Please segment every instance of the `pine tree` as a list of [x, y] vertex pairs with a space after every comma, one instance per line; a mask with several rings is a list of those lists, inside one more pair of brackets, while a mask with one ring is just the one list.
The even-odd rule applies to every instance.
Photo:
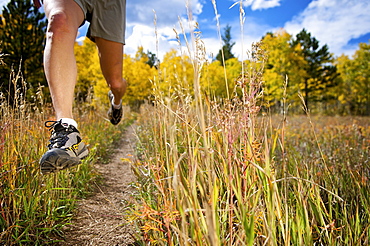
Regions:
[[223, 62], [229, 60], [227, 59], [235, 58], [235, 57], [232, 52], [232, 48], [235, 44], [235, 42], [231, 42], [232, 39], [231, 34], [231, 26], [227, 25], [224, 30], [224, 34], [222, 36], [223, 46], [220, 50], [216, 57], [216, 60], [220, 61], [221, 65], [222, 65], [225, 63]]
[[151, 67], [153, 67], [157, 68], [157, 67], [159, 64], [159, 59], [155, 56], [157, 55], [149, 51], [147, 51], [146, 56], [148, 57], [148, 61], [145, 63], [147, 64]]
[[[339, 75], [337, 72], [336, 66], [332, 65], [333, 63], [333, 56], [329, 53], [327, 44], [319, 48], [319, 41], [315, 38], [310, 35], [304, 28], [301, 32], [296, 35], [296, 39], [292, 39], [291, 46], [297, 48], [298, 45], [299, 51], [305, 60], [307, 65], [303, 68], [306, 72], [306, 76], [302, 77], [302, 84], [301, 88], [303, 91], [303, 95], [305, 103], [307, 108], [310, 100], [325, 100], [323, 92], [324, 92], [326, 88], [332, 87], [336, 85], [335, 79]], [[316, 97], [320, 94], [320, 98]]]
[[0, 66], [0, 91], [9, 93], [10, 99], [13, 97], [15, 89], [22, 90], [21, 79], [15, 82], [15, 86], [10, 84], [10, 75], [12, 71], [18, 72], [22, 75], [23, 79], [27, 81], [30, 88], [46, 84], [43, 72], [42, 64], [43, 54], [43, 49], [45, 41], [45, 29], [46, 27], [45, 14], [38, 11], [33, 5], [31, 0], [11, 0], [3, 9], [3, 15], [0, 22], [1, 36], [1, 40], [0, 49], [3, 54], [3, 61], [5, 65]]

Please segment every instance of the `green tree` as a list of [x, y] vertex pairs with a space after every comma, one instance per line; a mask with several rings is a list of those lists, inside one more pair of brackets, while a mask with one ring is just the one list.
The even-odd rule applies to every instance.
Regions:
[[19, 90], [23, 88], [21, 79], [13, 80], [15, 85], [11, 86], [9, 77], [12, 71], [20, 72], [23, 78], [28, 82], [28, 86], [31, 88], [30, 92], [33, 92], [32, 88], [38, 87], [40, 84], [45, 86], [46, 82], [43, 73], [42, 60], [43, 62], [43, 49], [45, 41], [45, 29], [46, 27], [45, 14], [38, 11], [33, 5], [31, 0], [11, 0], [3, 9], [3, 15], [0, 22], [1, 38], [0, 51], [2, 49], [4, 65], [0, 67], [0, 79], [1, 91], [9, 93], [11, 100], [14, 93], [14, 89]]
[[297, 52], [304, 57], [306, 64], [303, 68], [306, 72], [305, 76], [302, 76], [302, 80], [300, 83], [300, 88], [303, 92], [304, 101], [308, 109], [309, 101], [313, 100], [314, 101], [325, 100], [325, 94], [323, 94], [327, 88], [332, 87], [336, 85], [336, 78], [338, 75], [336, 66], [332, 65], [334, 60], [326, 45], [319, 47], [319, 41], [304, 29], [299, 33], [297, 34], [295, 39], [292, 40], [291, 45], [294, 48], [298, 48]]
[[222, 36], [223, 45], [216, 57], [216, 60], [220, 61], [220, 65], [224, 65], [224, 61], [227, 61], [228, 59], [235, 58], [235, 57], [232, 52], [232, 48], [235, 44], [235, 42], [232, 42], [231, 31], [231, 26], [227, 25], [224, 30], [224, 34]]
[[149, 51], [148, 50], [146, 54], [145, 54], [148, 59], [149, 60], [145, 63], [147, 64], [151, 67], [154, 67], [152, 66], [157, 67], [159, 65], [159, 61], [156, 55], [156, 54], [153, 53]]

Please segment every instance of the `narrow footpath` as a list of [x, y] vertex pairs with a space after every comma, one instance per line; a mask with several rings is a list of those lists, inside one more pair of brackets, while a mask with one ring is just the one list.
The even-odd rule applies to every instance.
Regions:
[[102, 182], [96, 184], [96, 191], [85, 199], [79, 201], [77, 207], [77, 213], [75, 218], [72, 222], [65, 230], [65, 242], [58, 244], [61, 246], [85, 246], [89, 245], [98, 246], [127, 246], [134, 242], [132, 236], [133, 230], [129, 227], [124, 219], [123, 214], [133, 191], [129, 184], [135, 180], [135, 177], [131, 170], [130, 164], [134, 161], [134, 149], [136, 138], [134, 132], [135, 124], [127, 127], [117, 148], [108, 164], [97, 164], [96, 167], [102, 178]]

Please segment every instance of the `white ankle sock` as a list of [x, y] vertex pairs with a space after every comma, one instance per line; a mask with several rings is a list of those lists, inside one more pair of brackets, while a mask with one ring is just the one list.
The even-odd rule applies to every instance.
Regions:
[[111, 105], [112, 103], [112, 106], [116, 109], [120, 109], [122, 104], [122, 99], [121, 99], [119, 104], [118, 105], [114, 104], [114, 96], [112, 99]]
[[65, 124], [73, 125], [76, 129], [78, 126], [77, 122], [73, 119], [69, 118], [62, 118], [58, 120], [61, 120], [62, 123], [67, 123]]

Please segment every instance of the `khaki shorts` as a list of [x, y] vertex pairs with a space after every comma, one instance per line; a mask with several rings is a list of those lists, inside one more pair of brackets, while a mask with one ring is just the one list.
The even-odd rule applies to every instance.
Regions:
[[125, 44], [126, 13], [126, 0], [74, 0], [81, 8], [85, 14], [85, 18], [90, 24], [87, 35], [93, 42], [95, 37], [99, 37], [112, 41], [120, 43]]

